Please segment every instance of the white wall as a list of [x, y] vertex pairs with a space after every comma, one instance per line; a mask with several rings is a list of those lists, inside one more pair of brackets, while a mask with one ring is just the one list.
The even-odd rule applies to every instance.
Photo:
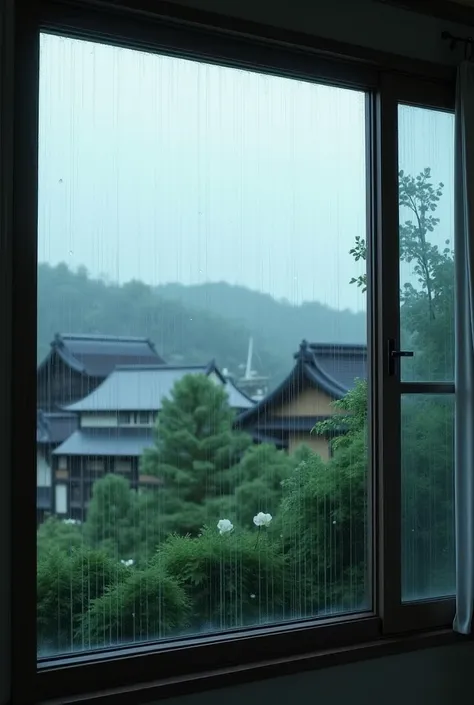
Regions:
[[474, 701], [474, 682], [472, 677], [474, 660], [474, 644], [467, 643], [458, 645], [414, 652], [371, 660], [247, 684], [160, 701], [159, 705], [394, 705], [471, 705]]
[[51, 487], [51, 476], [52, 478], [51, 468], [48, 462], [41, 451], [39, 449], [37, 452], [37, 487]]
[[302, 32], [322, 37], [439, 63], [456, 64], [460, 57], [459, 49], [455, 55], [451, 53], [447, 42], [441, 41], [440, 34], [445, 29], [467, 35], [474, 34], [474, 28], [467, 28], [435, 18], [414, 13], [370, 0], [286, 0], [170, 0], [175, 4], [197, 8]]

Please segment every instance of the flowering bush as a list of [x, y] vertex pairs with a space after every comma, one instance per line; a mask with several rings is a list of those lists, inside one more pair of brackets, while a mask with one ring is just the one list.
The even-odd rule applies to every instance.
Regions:
[[222, 519], [218, 522], [217, 527], [221, 535], [231, 532], [233, 529], [233, 524], [227, 519]]
[[160, 546], [153, 562], [171, 575], [184, 587], [191, 602], [194, 622], [191, 626], [196, 631], [228, 628], [267, 623], [283, 618], [285, 610], [285, 583], [286, 577], [285, 560], [278, 546], [263, 535], [257, 545], [254, 531], [227, 531], [224, 537], [221, 530], [205, 528], [198, 538], [173, 536]]

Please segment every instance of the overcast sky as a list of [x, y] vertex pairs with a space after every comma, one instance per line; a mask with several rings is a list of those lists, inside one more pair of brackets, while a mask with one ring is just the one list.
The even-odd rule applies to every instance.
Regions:
[[[84, 264], [92, 275], [122, 282], [137, 278], [154, 285], [177, 281], [185, 284], [226, 280], [294, 301], [317, 300], [337, 308], [363, 309], [366, 299], [348, 280], [363, 271], [348, 254], [356, 236], [365, 237], [365, 107], [362, 93], [45, 35], [41, 42], [39, 198], [39, 259], [54, 264], [64, 261], [73, 268]], [[435, 180], [447, 184], [438, 214], [441, 219], [437, 242], [452, 236], [453, 116], [405, 107], [400, 114], [400, 167], [413, 174], [430, 165]]]

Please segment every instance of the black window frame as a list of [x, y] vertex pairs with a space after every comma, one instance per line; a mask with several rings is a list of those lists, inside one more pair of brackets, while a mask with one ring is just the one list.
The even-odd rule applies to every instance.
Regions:
[[[448, 627], [455, 608], [452, 598], [402, 605], [392, 583], [399, 578], [398, 566], [400, 527], [394, 508], [400, 500], [400, 478], [389, 456], [393, 436], [389, 428], [390, 408], [383, 377], [385, 344], [388, 324], [384, 317], [384, 293], [394, 281], [391, 259], [398, 245], [397, 108], [400, 101], [452, 110], [454, 103], [454, 71], [421, 62], [410, 61], [317, 38], [175, 7], [161, 2], [139, 2], [140, 10], [128, 2], [18, 1], [15, 35], [15, 125], [13, 145], [13, 199], [11, 317], [12, 374], [11, 419], [15, 465], [24, 470], [11, 476], [13, 506], [22, 497], [22, 512], [12, 512], [12, 534], [15, 538], [15, 549], [12, 553], [12, 679], [16, 703], [83, 694], [108, 688], [130, 688], [139, 681], [151, 684], [173, 679], [177, 683], [191, 676], [214, 673], [216, 684], [222, 671], [237, 673], [236, 679], [258, 666], [260, 676], [272, 664], [291, 662], [301, 669], [313, 654], [361, 646], [362, 650], [402, 632]], [[213, 637], [179, 642], [128, 647], [73, 658], [57, 657], [37, 667], [35, 583], [36, 575], [36, 453], [33, 431], [36, 427], [36, 305], [39, 34], [44, 31], [283, 76], [367, 91], [368, 190], [368, 226], [374, 234], [368, 265], [371, 271], [371, 316], [374, 334], [367, 344], [377, 369], [371, 392], [374, 428], [371, 446], [374, 473], [372, 497], [372, 529], [374, 610], [367, 613], [231, 632]], [[111, 702], [119, 703], [117, 690]]]

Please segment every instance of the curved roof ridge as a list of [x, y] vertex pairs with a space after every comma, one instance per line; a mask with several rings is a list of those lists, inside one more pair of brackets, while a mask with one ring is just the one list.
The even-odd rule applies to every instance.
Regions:
[[304, 367], [307, 368], [307, 373], [309, 377], [313, 379], [313, 381], [331, 396], [338, 397], [347, 393], [350, 390], [339, 382], [322, 367], [321, 367], [315, 354], [313, 354], [311, 363], [304, 361]]
[[239, 415], [237, 421], [246, 420], [252, 416], [260, 413], [276, 400], [295, 378], [299, 370], [305, 371], [300, 359], [296, 359], [298, 360], [288, 375], [284, 379], [272, 392], [256, 403], [255, 403], [253, 407], [243, 412]]

